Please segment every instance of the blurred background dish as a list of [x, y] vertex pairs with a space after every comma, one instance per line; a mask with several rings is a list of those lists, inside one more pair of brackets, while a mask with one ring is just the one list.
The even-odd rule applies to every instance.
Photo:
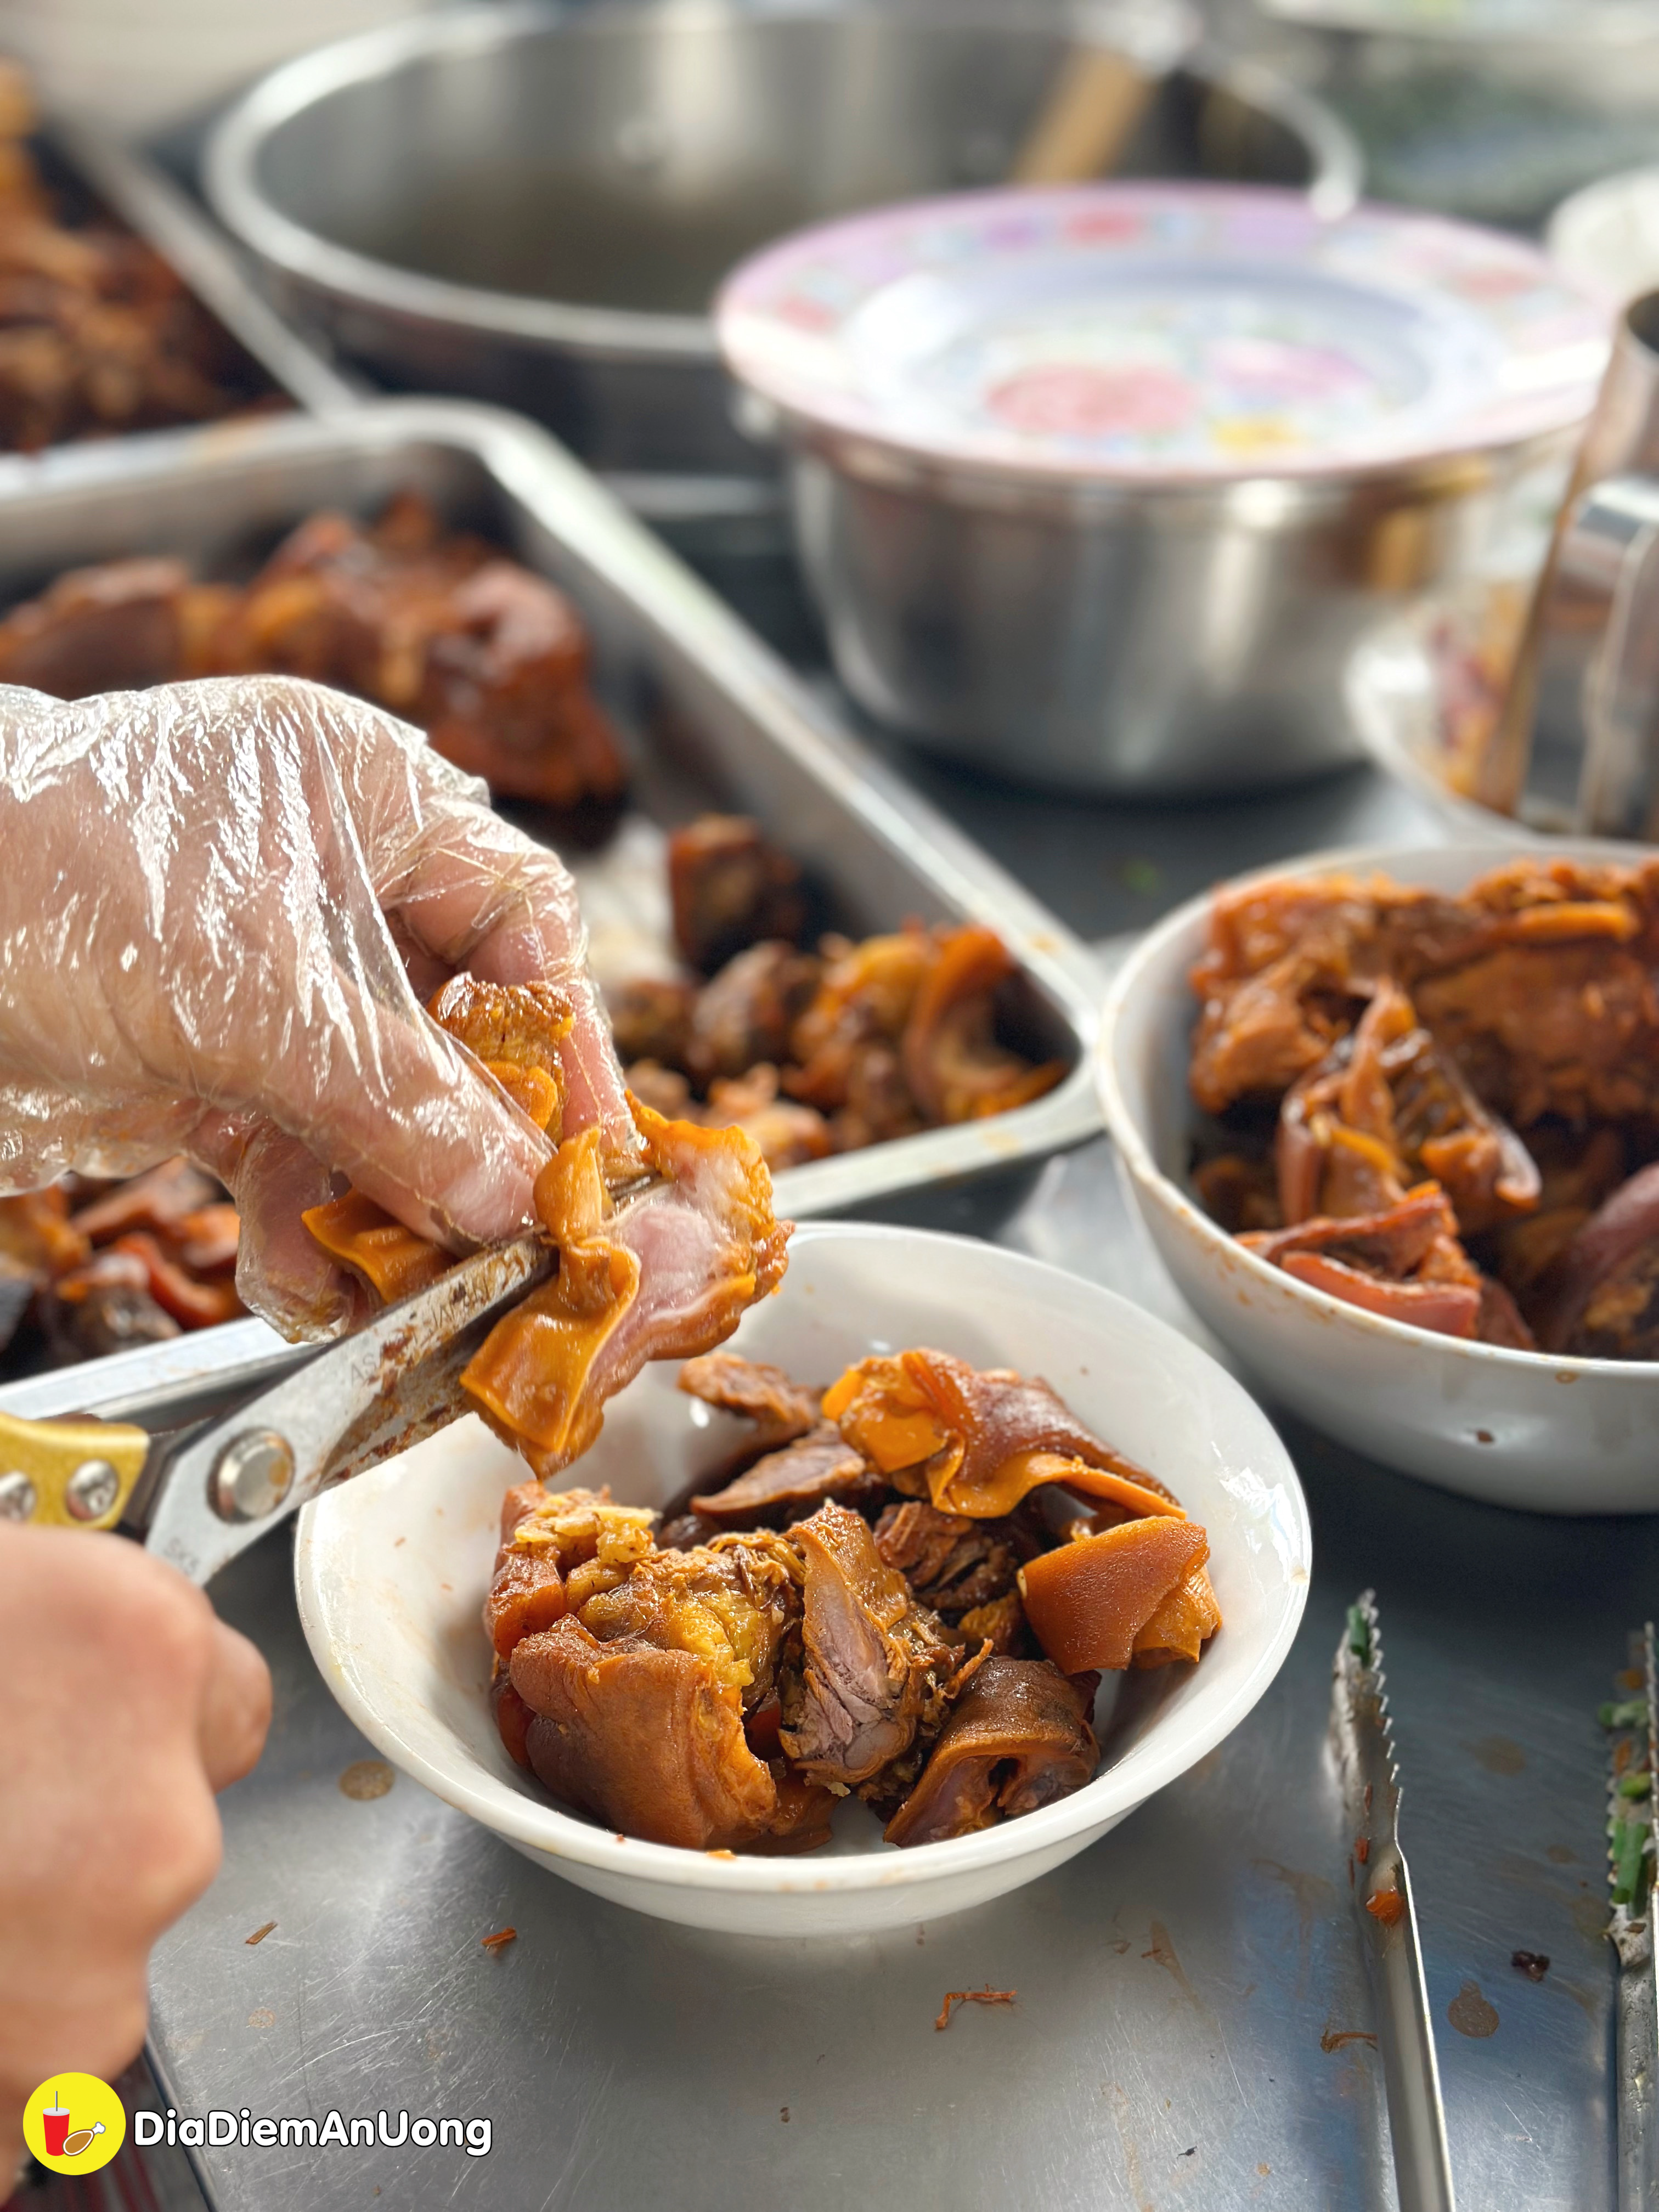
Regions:
[[1330, 103], [1357, 133], [1365, 156], [1368, 189], [1383, 199], [1534, 229], [1564, 196], [1611, 169], [1651, 159], [1659, 121], [1659, 15], [1648, 0], [1219, 0], [1228, 28]]
[[1103, 173], [1270, 181], [1299, 187], [1328, 215], [1352, 204], [1359, 176], [1350, 138], [1318, 104], [1253, 64], [1227, 62], [1194, 47], [1191, 15], [1162, 0], [1106, 0], [1076, 18], [1017, 21], [997, 10], [937, 18], [921, 9], [723, 8], [460, 9], [307, 57], [258, 85], [216, 131], [204, 175], [216, 211], [264, 264], [283, 305], [386, 385], [483, 397], [523, 408], [556, 429], [586, 460], [607, 471], [771, 471], [776, 457], [735, 428], [708, 309], [719, 280], [747, 252], [798, 226], [880, 202], [1012, 177]]
[[1108, 185], [916, 203], [804, 233], [746, 263], [723, 290], [716, 318], [732, 370], [775, 416], [790, 451], [796, 539], [842, 682], [867, 711], [927, 746], [1013, 780], [1105, 793], [1188, 793], [1273, 784], [1358, 756], [1341, 681], [1352, 647], [1389, 605], [1470, 572], [1488, 556], [1540, 469], [1563, 471], [1608, 351], [1605, 308], [1559, 278], [1537, 249], [1498, 234], [1373, 208], [1328, 224], [1294, 193], [1188, 185]]

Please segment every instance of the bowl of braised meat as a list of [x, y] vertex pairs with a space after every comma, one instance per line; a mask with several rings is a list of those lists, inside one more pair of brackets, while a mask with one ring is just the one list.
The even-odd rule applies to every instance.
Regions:
[[295, 1584], [309, 1644], [344, 1709], [390, 1760], [540, 1863], [605, 1898], [684, 1923], [765, 1935], [840, 1935], [930, 1919], [997, 1896], [1073, 1856], [1200, 1758], [1245, 1717], [1289, 1651], [1304, 1601], [1311, 1551], [1305, 1508], [1290, 1461], [1259, 1408], [1206, 1354], [1116, 1295], [1012, 1253], [967, 1239], [860, 1224], [811, 1224], [796, 1231], [783, 1287], [748, 1310], [730, 1344], [700, 1358], [652, 1364], [612, 1401], [599, 1437], [574, 1461], [510, 1449], [511, 1423], [468, 1419], [315, 1503], [299, 1526]]
[[1566, 1513], [1659, 1510], [1659, 1468], [1652, 1448], [1659, 1377], [1659, 859], [1650, 848], [1590, 842], [1538, 845], [1505, 860], [1486, 845], [1334, 854], [1237, 880], [1183, 908], [1150, 934], [1114, 982], [1100, 1063], [1103, 1104], [1139, 1210], [1162, 1257], [1196, 1313], [1282, 1402], [1341, 1439], [1405, 1471], [1498, 1503]]

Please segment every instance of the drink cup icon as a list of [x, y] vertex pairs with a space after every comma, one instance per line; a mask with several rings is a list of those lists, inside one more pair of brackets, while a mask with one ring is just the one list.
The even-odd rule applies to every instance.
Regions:
[[55, 2095], [53, 2106], [42, 2111], [40, 2116], [45, 2149], [49, 2156], [64, 2156], [70, 2128], [70, 2113]]

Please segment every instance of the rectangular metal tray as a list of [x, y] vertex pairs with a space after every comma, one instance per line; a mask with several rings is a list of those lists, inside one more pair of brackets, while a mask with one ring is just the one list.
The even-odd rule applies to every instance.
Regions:
[[[201, 305], [232, 337], [279, 392], [307, 410], [327, 412], [355, 404], [357, 390], [275, 313], [248, 278], [235, 252], [204, 212], [158, 167], [126, 145], [70, 118], [48, 118], [39, 141], [48, 167], [61, 170], [122, 225], [142, 239], [173, 268]], [[191, 425], [177, 430], [143, 430], [106, 440], [74, 441], [41, 453], [0, 453], [0, 499], [27, 492], [50, 455], [92, 445], [106, 449], [138, 441], [187, 434]], [[195, 427], [195, 434], [212, 435], [224, 428], [222, 421]]]
[[834, 926], [866, 933], [920, 919], [996, 927], [1021, 965], [1014, 1016], [1031, 1051], [1069, 1063], [1063, 1083], [1029, 1107], [969, 1124], [933, 1130], [779, 1173], [779, 1211], [795, 1216], [830, 1213], [1030, 1164], [1085, 1139], [1099, 1127], [1091, 1067], [1101, 980], [1087, 951], [1052, 915], [836, 723], [778, 658], [546, 434], [517, 418], [468, 403], [387, 399], [322, 419], [288, 416], [56, 450], [34, 462], [28, 485], [0, 500], [0, 605], [15, 602], [67, 568], [142, 553], [178, 554], [206, 575], [244, 574], [289, 527], [319, 507], [373, 514], [399, 489], [419, 490], [449, 523], [480, 530], [568, 591], [590, 629], [599, 688], [625, 732], [642, 811], [671, 822], [712, 806], [751, 814], [828, 894]]

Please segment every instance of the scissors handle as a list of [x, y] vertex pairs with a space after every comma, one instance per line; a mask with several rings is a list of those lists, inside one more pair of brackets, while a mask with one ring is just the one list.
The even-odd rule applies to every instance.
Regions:
[[82, 1416], [68, 1419], [33, 1420], [0, 1412], [0, 1519], [40, 1526], [107, 1528], [118, 1522], [145, 1465], [153, 1439], [144, 1428]]

